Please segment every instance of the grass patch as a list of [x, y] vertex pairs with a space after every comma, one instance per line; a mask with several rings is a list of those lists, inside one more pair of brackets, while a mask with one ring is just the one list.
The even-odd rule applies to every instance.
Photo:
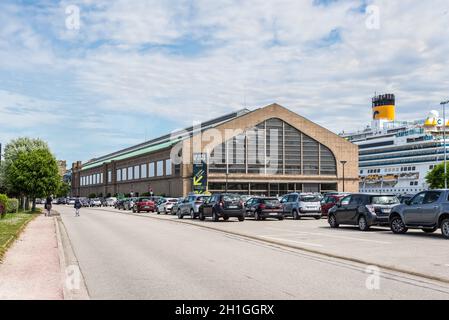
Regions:
[[29, 222], [38, 215], [37, 213], [23, 212], [22, 213], [10, 214], [6, 214], [4, 218], [0, 220], [0, 262], [9, 246], [12, 244], [15, 239], [17, 239], [21, 232], [27, 224]]

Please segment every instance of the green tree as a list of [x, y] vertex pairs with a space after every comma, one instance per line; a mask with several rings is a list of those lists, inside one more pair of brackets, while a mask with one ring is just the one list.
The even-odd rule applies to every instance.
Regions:
[[[442, 163], [437, 165], [430, 171], [429, 171], [425, 178], [431, 189], [439, 189], [444, 188], [445, 184], [444, 165], [444, 163]], [[447, 165], [447, 171], [449, 174], [449, 162]], [[449, 181], [447, 175], [445, 180]]]
[[12, 186], [15, 190], [20, 190], [27, 196], [32, 199], [33, 203], [32, 210], [35, 211], [35, 200], [38, 196], [40, 198], [48, 196], [56, 192], [60, 183], [60, 177], [58, 171], [57, 161], [48, 149], [36, 149], [28, 152], [20, 151], [15, 159], [10, 166], [8, 176]]
[[69, 194], [71, 190], [71, 186], [70, 184], [63, 181], [60, 181], [60, 182], [57, 189], [56, 194], [57, 197], [67, 197]]
[[49, 150], [47, 143], [40, 139], [31, 139], [26, 137], [22, 137], [10, 141], [5, 147], [4, 154], [4, 161], [2, 161], [2, 165], [0, 167], [0, 183], [1, 189], [3, 189], [9, 194], [18, 196], [22, 196], [24, 195], [21, 189], [15, 189], [12, 182], [10, 178], [10, 171], [12, 163], [17, 159], [19, 153], [24, 152], [28, 152], [40, 149]]

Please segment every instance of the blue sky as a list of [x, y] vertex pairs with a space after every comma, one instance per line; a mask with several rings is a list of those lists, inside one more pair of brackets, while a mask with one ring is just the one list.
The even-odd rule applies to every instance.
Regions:
[[[398, 116], [402, 119], [422, 118], [443, 99], [449, 97], [449, 12], [449, 3], [445, 0], [427, 2], [415, 0], [394, 1], [354, 0], [281, 0], [274, 1], [198, 0], [157, 1], [153, 0], [62, 0], [21, 1], [3, 0], [0, 4], [0, 142], [5, 143], [18, 136], [39, 137], [48, 141], [56, 156], [69, 162], [88, 159], [191, 125], [193, 121], [206, 120], [245, 107], [252, 109], [276, 102], [336, 132], [364, 127], [370, 120], [370, 99], [375, 91], [396, 93], [398, 102]], [[80, 28], [73, 30], [66, 27], [66, 20], [71, 17], [65, 10], [74, 5], [80, 10]], [[379, 10], [379, 28], [373, 28], [366, 24], [372, 16], [365, 10], [371, 6]]]

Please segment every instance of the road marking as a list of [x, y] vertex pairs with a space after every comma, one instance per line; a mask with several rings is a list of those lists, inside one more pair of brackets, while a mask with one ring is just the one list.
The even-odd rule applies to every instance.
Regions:
[[295, 231], [286, 230], [278, 228], [271, 228], [271, 227], [268, 229], [273, 229], [279, 231], [283, 231], [289, 234], [299, 234], [314, 235], [327, 237], [341, 239], [349, 240], [353, 240], [369, 242], [381, 244], [391, 244], [391, 242], [387, 242], [383, 241], [375, 240], [360, 238], [343, 236], [326, 234], [324, 233], [315, 233], [311, 232]]
[[281, 241], [288, 242], [296, 243], [309, 246], [320, 247], [324, 247], [323, 245], [311, 243], [298, 241], [294, 240], [291, 240], [283, 238], [279, 238], [275, 237], [267, 236], [260, 235], [259, 237], [268, 239]]

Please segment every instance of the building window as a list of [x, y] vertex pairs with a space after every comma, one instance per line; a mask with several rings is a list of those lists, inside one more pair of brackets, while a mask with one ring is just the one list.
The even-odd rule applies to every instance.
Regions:
[[209, 165], [210, 173], [246, 173], [250, 174], [293, 175], [305, 174], [310, 175], [336, 175], [337, 162], [334, 155], [330, 149], [281, 120], [276, 118], [272, 118], [218, 145], [211, 151]]
[[122, 180], [125, 181], [127, 180], [127, 170], [126, 168], [122, 168]]
[[111, 183], [112, 181], [112, 172], [110, 169], [108, 172], [108, 183]]
[[157, 176], [163, 176], [164, 172], [164, 167], [163, 169], [164, 163], [164, 161], [158, 161], [157, 164]]
[[171, 176], [172, 174], [172, 172], [171, 159], [167, 159], [166, 161], [165, 159], [165, 170], [166, 176]]
[[103, 173], [100, 173], [100, 183], [103, 184]]
[[142, 179], [147, 178], [147, 166], [146, 164], [142, 164], [140, 167], [140, 171], [141, 175], [140, 176]]
[[133, 167], [128, 167], [128, 171], [127, 175], [128, 174], [127, 176], [128, 180], [133, 180]]
[[140, 179], [140, 166], [134, 166], [134, 179]]
[[92, 185], [92, 179], [93, 181], [92, 176], [93, 175], [89, 175], [89, 183], [87, 184]]
[[122, 176], [121, 173], [122, 173], [121, 169], [117, 169], [116, 172], [116, 178], [117, 182], [120, 182], [122, 180]]
[[155, 176], [155, 163], [153, 162], [149, 164], [149, 176], [150, 178]]
[[179, 176], [181, 172], [181, 166], [180, 164], [176, 164], [174, 167], [174, 174], [177, 176]]

